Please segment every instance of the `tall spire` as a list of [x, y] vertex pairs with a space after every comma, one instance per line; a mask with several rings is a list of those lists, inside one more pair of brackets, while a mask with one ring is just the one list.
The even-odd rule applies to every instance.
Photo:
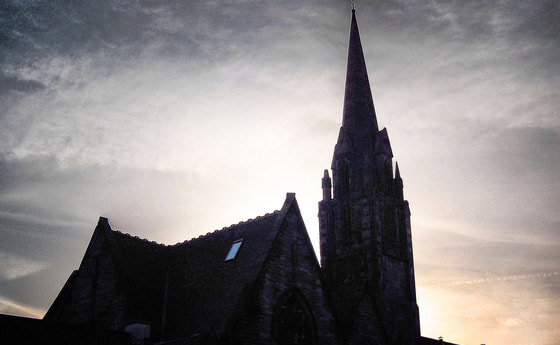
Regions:
[[350, 32], [346, 80], [343, 115], [343, 127], [351, 128], [357, 130], [366, 130], [368, 134], [373, 129], [376, 133], [378, 128], [368, 76], [356, 19], [355, 10], [353, 5]]
[[[351, 17], [343, 118], [331, 165], [332, 177], [325, 170], [322, 181], [323, 198], [319, 203], [319, 223], [321, 263], [333, 302], [341, 321], [341, 327], [348, 336], [348, 343], [370, 343], [389, 345], [415, 345], [420, 337], [418, 310], [416, 303], [409, 204], [403, 197], [403, 185], [398, 164], [393, 175], [393, 155], [386, 128], [379, 131], [354, 8]], [[382, 315], [382, 319], [370, 318], [371, 315]]]

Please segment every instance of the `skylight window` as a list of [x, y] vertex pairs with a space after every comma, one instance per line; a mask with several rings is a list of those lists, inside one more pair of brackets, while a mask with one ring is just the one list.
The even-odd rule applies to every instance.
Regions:
[[243, 241], [243, 239], [239, 239], [239, 240], [234, 241], [224, 261], [228, 261], [234, 259], [236, 256], [240, 248]]

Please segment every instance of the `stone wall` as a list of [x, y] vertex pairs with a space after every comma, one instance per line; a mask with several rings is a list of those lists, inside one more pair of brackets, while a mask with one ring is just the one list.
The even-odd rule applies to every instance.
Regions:
[[106, 245], [106, 239], [101, 231], [95, 231], [89, 246], [70, 288], [64, 301], [60, 303], [55, 303], [48, 321], [87, 326], [98, 329], [123, 330], [126, 323], [125, 310], [125, 297], [118, 291], [116, 275], [116, 269], [112, 261], [110, 253]]
[[324, 287], [319, 266], [301, 218], [297, 213], [292, 211], [287, 216], [251, 292], [250, 297], [239, 318], [232, 336], [234, 344], [342, 344], [336, 321]]

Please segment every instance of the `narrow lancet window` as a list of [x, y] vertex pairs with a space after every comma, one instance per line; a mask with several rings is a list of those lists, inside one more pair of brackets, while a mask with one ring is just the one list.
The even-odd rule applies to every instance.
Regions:
[[240, 239], [235, 241], [234, 241], [224, 261], [228, 261], [234, 259], [236, 256], [242, 244], [243, 240], [244, 239]]

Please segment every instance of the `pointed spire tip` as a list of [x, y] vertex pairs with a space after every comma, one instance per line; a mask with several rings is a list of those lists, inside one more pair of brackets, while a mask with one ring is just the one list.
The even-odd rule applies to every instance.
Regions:
[[355, 11], [352, 9], [349, 37], [346, 79], [343, 113], [343, 127], [363, 128], [367, 131], [372, 131], [376, 132], [378, 128], [368, 76], [361, 42], [358, 27]]

